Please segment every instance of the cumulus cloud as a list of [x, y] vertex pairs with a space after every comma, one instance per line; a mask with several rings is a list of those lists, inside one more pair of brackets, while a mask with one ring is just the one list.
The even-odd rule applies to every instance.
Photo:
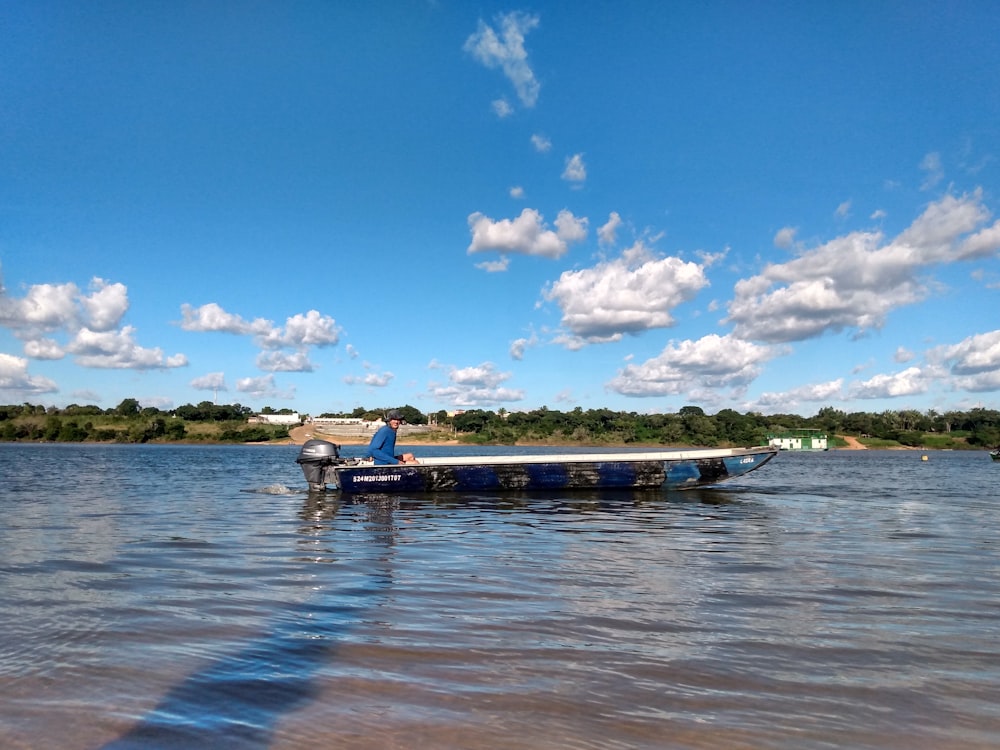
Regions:
[[773, 241], [774, 246], [779, 248], [786, 249], [794, 246], [797, 231], [796, 228], [790, 227], [784, 227], [777, 232]]
[[578, 186], [586, 180], [587, 173], [582, 154], [576, 154], [570, 157], [567, 157], [564, 171], [561, 176], [563, 180], [574, 183]]
[[712, 334], [697, 340], [671, 341], [659, 355], [639, 364], [627, 364], [606, 386], [623, 395], [645, 397], [679, 395], [730, 387], [736, 393], [742, 393], [748, 384], [758, 377], [764, 363], [784, 353], [783, 349], [759, 345], [727, 335], [723, 336]]
[[926, 357], [929, 362], [947, 368], [952, 377], [952, 385], [957, 388], [974, 392], [983, 392], [1000, 390], [1000, 329], [968, 337], [956, 344], [937, 347], [928, 351]]
[[499, 259], [495, 261], [486, 261], [476, 264], [475, 267], [486, 272], [491, 273], [504, 272], [508, 270], [510, 262], [509, 256], [501, 255]]
[[295, 387], [283, 390], [277, 388], [273, 374], [254, 378], [250, 377], [239, 379], [236, 384], [236, 390], [255, 398], [270, 398], [286, 400], [295, 399]]
[[368, 372], [361, 376], [349, 375], [343, 378], [344, 383], [350, 385], [363, 385], [369, 387], [385, 387], [389, 385], [395, 377], [393, 373], [387, 371], [385, 372]]
[[514, 110], [510, 103], [505, 98], [501, 98], [493, 101], [491, 104], [495, 114], [502, 119], [508, 117], [513, 114]]
[[40, 338], [24, 342], [24, 353], [33, 359], [52, 360], [62, 359], [65, 355], [65, 351], [61, 345], [55, 340], [47, 338]]
[[751, 403], [746, 404], [746, 409], [750, 411], [791, 413], [803, 402], [827, 402], [843, 398], [844, 379], [840, 378], [835, 380], [822, 383], [805, 385], [783, 392], [767, 392], [763, 393]]
[[389, 385], [395, 377], [393, 373], [388, 371], [381, 372], [377, 366], [367, 361], [363, 361], [362, 366], [366, 372], [363, 376], [349, 375], [342, 378], [343, 382], [349, 385], [362, 385], [370, 387], [384, 387]]
[[582, 240], [586, 235], [587, 218], [576, 218], [569, 210], [560, 211], [557, 217], [555, 232], [546, 226], [541, 214], [535, 209], [525, 208], [517, 218], [495, 220], [477, 211], [470, 215], [468, 221], [472, 237], [467, 253], [494, 251], [516, 253], [557, 259], [567, 252], [569, 243]]
[[136, 369], [141, 370], [174, 368], [187, 366], [188, 361], [185, 355], [181, 354], [166, 356], [161, 348], [147, 348], [139, 346], [134, 339], [135, 328], [126, 325], [119, 331], [93, 331], [87, 328], [80, 329], [74, 338], [66, 345], [66, 351], [74, 355], [77, 363], [86, 367], [113, 369]]
[[59, 389], [53, 380], [40, 376], [28, 374], [28, 359], [0, 352], [0, 393], [23, 396], [55, 392]]
[[533, 333], [532, 336], [519, 338], [510, 343], [509, 353], [512, 359], [519, 361], [523, 359], [526, 350], [538, 344], [538, 338]]
[[68, 354], [75, 355], [75, 362], [83, 367], [134, 369], [138, 370], [181, 367], [188, 363], [183, 353], [165, 357], [162, 349], [142, 347], [135, 342], [135, 329], [130, 326], [118, 328], [130, 305], [125, 285], [94, 277], [86, 294], [73, 283], [31, 285], [21, 298], [9, 296], [0, 282], [0, 325], [10, 329], [23, 343], [24, 353], [31, 358], [47, 360], [61, 359]]
[[0, 292], [0, 324], [12, 330], [15, 335], [23, 339], [33, 339], [41, 334], [63, 329], [74, 330], [80, 326], [79, 289], [74, 283], [58, 284], [37, 284], [29, 287], [24, 297], [17, 299]]
[[261, 370], [267, 372], [312, 372], [315, 368], [305, 352], [266, 351], [259, 354], [256, 359], [256, 366]]
[[23, 298], [8, 297], [0, 282], [0, 325], [9, 328], [22, 340], [34, 340], [43, 334], [62, 330], [71, 333], [85, 327], [95, 331], [110, 331], [119, 325], [129, 306], [126, 287], [119, 283], [110, 283], [98, 277], [91, 279], [89, 294], [84, 294], [74, 283], [54, 284], [38, 284], [29, 286]]
[[284, 332], [276, 337], [277, 345], [283, 347], [305, 347], [309, 346], [324, 347], [335, 345], [338, 341], [340, 330], [333, 318], [322, 315], [317, 310], [311, 310], [304, 314], [297, 314], [286, 319]]
[[525, 195], [524, 187], [519, 186], [514, 186], [509, 189], [509, 194], [511, 198], [518, 199], [523, 199]]
[[623, 222], [620, 216], [617, 212], [611, 212], [608, 221], [597, 230], [598, 237], [600, 245], [614, 245], [617, 238], [617, 231]]
[[248, 321], [236, 314], [229, 313], [216, 303], [208, 303], [196, 308], [184, 302], [181, 307], [182, 317], [181, 326], [183, 330], [195, 332], [220, 332], [238, 335], [259, 335], [266, 336], [274, 327], [272, 322], [259, 317], [253, 321]]
[[533, 134], [531, 137], [531, 142], [536, 151], [540, 153], [545, 153], [551, 150], [552, 144], [551, 140], [545, 136], [540, 134]]
[[544, 299], [557, 303], [562, 311], [561, 325], [569, 335], [560, 341], [572, 349], [585, 344], [619, 340], [624, 333], [635, 334], [651, 329], [674, 326], [672, 310], [680, 304], [693, 298], [699, 290], [708, 285], [703, 265], [673, 257], [657, 257], [639, 241], [619, 257], [589, 268], [565, 272], [542, 292]]
[[111, 283], [99, 278], [93, 278], [91, 285], [91, 295], [80, 298], [80, 305], [84, 312], [83, 323], [92, 330], [104, 332], [117, 328], [129, 307], [129, 303], [126, 287], [120, 283]]
[[917, 395], [927, 391], [931, 381], [930, 377], [921, 368], [913, 366], [897, 373], [885, 374], [878, 374], [867, 380], [850, 384], [850, 395], [855, 398], [866, 399], [886, 398]]
[[[257, 366], [264, 371], [310, 372], [315, 368], [308, 356], [309, 349], [332, 346], [338, 343], [341, 330], [334, 319], [313, 310], [286, 318], [285, 326], [278, 326], [272, 321], [262, 318], [249, 321], [237, 314], [229, 313], [216, 303], [208, 303], [196, 308], [186, 303], [181, 306], [182, 317], [181, 326], [183, 330], [195, 332], [217, 332], [251, 336], [255, 344], [264, 350], [257, 358]], [[292, 350], [291, 354], [280, 350]]]
[[479, 365], [461, 368], [451, 367], [446, 384], [434, 383], [430, 384], [430, 395], [434, 398], [460, 408], [484, 407], [523, 400], [524, 396], [523, 390], [510, 388], [502, 385], [513, 376], [511, 372], [500, 372], [492, 362], [486, 362]]
[[1000, 226], [983, 227], [990, 215], [982, 203], [981, 191], [959, 197], [947, 196], [932, 204], [905, 231], [887, 243], [880, 232], [853, 232], [813, 249], [800, 251], [797, 257], [785, 263], [769, 264], [759, 275], [737, 282], [733, 300], [729, 303], [727, 321], [734, 324], [734, 332], [738, 337], [769, 342], [790, 342], [855, 328], [859, 334], [881, 328], [887, 315], [896, 308], [923, 300], [931, 291], [920, 273], [928, 266], [994, 254], [1000, 249]]
[[212, 372], [196, 378], [190, 381], [190, 386], [195, 389], [200, 390], [219, 390], [224, 391], [228, 390], [225, 381], [224, 372]]
[[528, 55], [524, 45], [525, 35], [539, 25], [539, 17], [515, 11], [496, 17], [497, 29], [480, 20], [476, 32], [467, 39], [463, 49], [474, 57], [478, 62], [491, 69], [500, 68], [514, 87], [518, 97], [525, 107], [534, 107], [541, 88], [528, 61]]

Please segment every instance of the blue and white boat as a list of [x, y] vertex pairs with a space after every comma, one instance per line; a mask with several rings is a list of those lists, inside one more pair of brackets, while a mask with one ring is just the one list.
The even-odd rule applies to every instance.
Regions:
[[685, 489], [714, 484], [759, 469], [779, 452], [777, 447], [681, 449], [651, 452], [636, 452], [422, 457], [419, 464], [376, 465], [371, 459], [345, 458], [339, 456], [339, 446], [328, 441], [313, 439], [304, 443], [297, 460], [312, 491], [323, 491], [330, 487], [345, 493], [408, 493], [454, 491], [525, 490], [554, 490], [588, 488], [648, 489], [652, 488]]

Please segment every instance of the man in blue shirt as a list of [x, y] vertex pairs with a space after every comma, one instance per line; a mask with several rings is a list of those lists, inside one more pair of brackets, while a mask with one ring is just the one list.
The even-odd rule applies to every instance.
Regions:
[[404, 463], [419, 463], [412, 453], [406, 453], [399, 455], [394, 454], [397, 431], [404, 420], [400, 411], [393, 409], [387, 413], [385, 419], [386, 423], [374, 435], [369, 445], [369, 453], [374, 459], [375, 464], [380, 465]]

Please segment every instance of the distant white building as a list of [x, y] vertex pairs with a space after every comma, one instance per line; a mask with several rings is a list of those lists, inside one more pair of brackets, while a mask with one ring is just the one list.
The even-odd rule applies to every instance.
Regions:
[[280, 425], [295, 425], [300, 424], [302, 420], [297, 412], [289, 414], [258, 414], [248, 420], [249, 422], [254, 423]]
[[825, 451], [829, 450], [828, 438], [827, 434], [818, 429], [803, 428], [790, 430], [780, 433], [772, 433], [767, 435], [769, 445], [783, 450], [806, 451]]
[[351, 426], [364, 424], [364, 420], [360, 418], [344, 418], [322, 417], [315, 417], [310, 420], [312, 424], [318, 425], [335, 426]]

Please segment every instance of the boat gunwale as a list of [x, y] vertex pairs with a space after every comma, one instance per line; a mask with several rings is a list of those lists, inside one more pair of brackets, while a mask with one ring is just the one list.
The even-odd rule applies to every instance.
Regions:
[[424, 467], [491, 465], [509, 465], [583, 463], [611, 463], [672, 462], [776, 454], [779, 450], [772, 446], [758, 446], [747, 448], [718, 448], [678, 449], [662, 451], [603, 453], [546, 454], [462, 456], [420, 456], [415, 464], [378, 464], [368, 461], [335, 467], [339, 471], [349, 471], [361, 469], [379, 470], [417, 469]]

